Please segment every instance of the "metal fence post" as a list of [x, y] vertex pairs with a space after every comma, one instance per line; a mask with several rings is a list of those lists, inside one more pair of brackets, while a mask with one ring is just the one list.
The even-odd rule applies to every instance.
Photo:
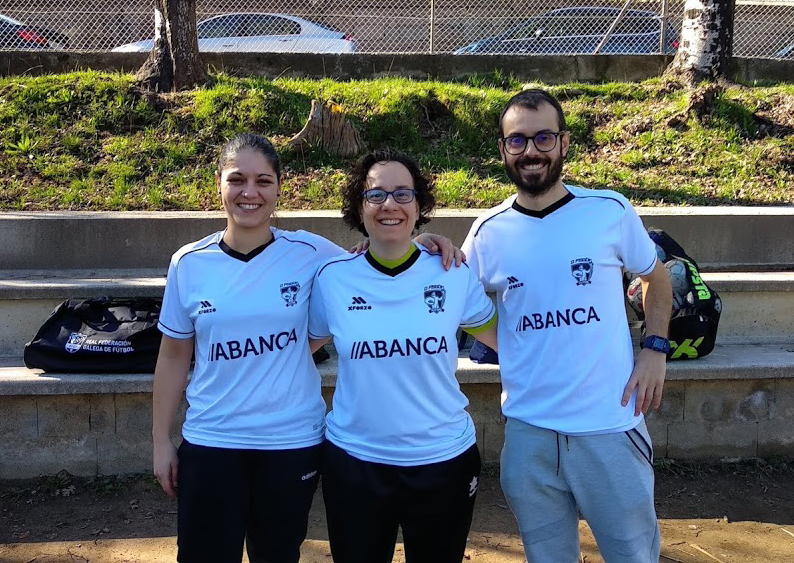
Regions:
[[661, 9], [660, 26], [661, 24], [660, 34], [659, 53], [664, 55], [666, 51], [667, 41], [667, 30], [668, 8], [668, 0], [661, 0]]
[[434, 34], [435, 12], [435, 0], [430, 0], [430, 18], [429, 41], [429, 52], [431, 55], [434, 51]]

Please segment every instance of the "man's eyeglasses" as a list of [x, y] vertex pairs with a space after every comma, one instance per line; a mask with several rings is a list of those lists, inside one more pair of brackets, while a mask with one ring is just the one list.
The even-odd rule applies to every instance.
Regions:
[[533, 136], [526, 136], [517, 134], [508, 136], [501, 139], [506, 152], [512, 155], [518, 155], [523, 153], [526, 149], [530, 140], [539, 152], [548, 152], [554, 149], [557, 143], [558, 137], [565, 133], [561, 131], [556, 133], [550, 132], [545, 132], [539, 133]]
[[381, 204], [385, 203], [389, 196], [392, 196], [395, 202], [402, 204], [410, 203], [414, 200], [416, 193], [415, 189], [399, 188], [390, 192], [377, 188], [363, 191], [363, 196], [366, 201], [371, 204]]

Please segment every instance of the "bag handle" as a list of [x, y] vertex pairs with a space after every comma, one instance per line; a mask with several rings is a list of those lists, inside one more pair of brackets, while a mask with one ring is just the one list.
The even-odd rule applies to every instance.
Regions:
[[109, 306], [126, 306], [138, 311], [144, 311], [145, 315], [141, 320], [148, 321], [152, 321], [159, 317], [159, 313], [161, 305], [159, 300], [152, 298], [129, 298], [115, 299], [109, 296], [105, 296], [95, 299], [85, 299], [73, 308], [82, 321], [95, 322], [108, 322], [116, 320], [109, 311]]

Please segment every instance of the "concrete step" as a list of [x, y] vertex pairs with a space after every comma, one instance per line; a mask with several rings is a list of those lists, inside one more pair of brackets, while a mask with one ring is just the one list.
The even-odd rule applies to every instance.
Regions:
[[[25, 343], [31, 339], [45, 319], [60, 302], [69, 298], [86, 298], [107, 296], [120, 297], [143, 296], [161, 298], [165, 283], [165, 269], [130, 269], [124, 270], [36, 270], [0, 271], [0, 356], [13, 356], [20, 355]], [[718, 342], [725, 344], [754, 343], [781, 343], [794, 342], [794, 272], [713, 272], [704, 274], [704, 278], [720, 295], [723, 300], [724, 311], [720, 321]]]
[[[226, 218], [221, 212], [7, 212], [0, 214], [0, 239], [6, 243], [0, 246], [0, 267], [4, 269], [131, 268], [166, 267], [172, 253], [180, 246], [224, 227]], [[663, 207], [637, 209], [646, 225], [665, 229], [688, 250], [705, 271], [757, 271], [794, 270], [794, 238], [783, 234], [794, 232], [794, 207]], [[278, 212], [275, 225], [290, 230], [305, 229], [322, 235], [347, 248], [361, 238], [342, 224], [339, 211]], [[460, 245], [473, 221], [483, 210], [445, 210], [438, 210], [427, 230], [445, 235]]]

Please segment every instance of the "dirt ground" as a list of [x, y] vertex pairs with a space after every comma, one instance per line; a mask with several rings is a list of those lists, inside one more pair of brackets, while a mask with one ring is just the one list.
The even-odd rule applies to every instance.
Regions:
[[[165, 562], [175, 560], [176, 504], [165, 497], [151, 476], [81, 479], [63, 475], [26, 481], [0, 481], [0, 562], [9, 563]], [[703, 563], [794, 563], [794, 460], [709, 464], [681, 464], [666, 462], [657, 467], [657, 509], [662, 528], [662, 562]], [[515, 522], [507, 508], [496, 475], [483, 475], [465, 560], [481, 563], [522, 563], [524, 559]], [[321, 495], [316, 495], [302, 561], [309, 563], [326, 563], [330, 560]], [[582, 521], [582, 563], [602, 562], [586, 524]], [[404, 563], [402, 548], [399, 544], [394, 562]]]

